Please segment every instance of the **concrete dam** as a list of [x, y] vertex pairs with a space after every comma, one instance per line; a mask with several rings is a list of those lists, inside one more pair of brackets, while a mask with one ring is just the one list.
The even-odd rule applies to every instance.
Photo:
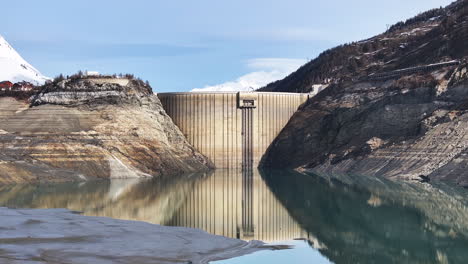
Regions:
[[217, 168], [248, 168], [257, 167], [262, 157], [270, 145], [284, 127], [300, 105], [308, 100], [310, 94], [255, 92], [209, 92], [205, 93], [161, 93], [157, 95], [167, 113], [184, 134], [189, 142], [199, 151], [212, 160]]

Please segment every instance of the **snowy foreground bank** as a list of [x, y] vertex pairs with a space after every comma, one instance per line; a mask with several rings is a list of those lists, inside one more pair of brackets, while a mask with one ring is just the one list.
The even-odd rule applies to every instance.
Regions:
[[230, 258], [251, 253], [260, 250], [269, 248], [259, 241], [253, 241], [249, 242], [212, 235], [200, 230], [176, 227], [167, 227], [140, 222], [117, 220], [110, 218], [93, 217], [83, 216], [64, 209], [44, 209], [22, 210], [0, 208], [0, 263], [35, 263], [93, 263], [97, 264], [118, 263], [207, 263], [211, 261]]

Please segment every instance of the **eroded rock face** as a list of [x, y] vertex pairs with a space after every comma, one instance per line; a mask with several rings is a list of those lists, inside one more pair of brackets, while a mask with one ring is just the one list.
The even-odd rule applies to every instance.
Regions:
[[[103, 104], [130, 104], [139, 105], [147, 103], [148, 97], [153, 94], [151, 88], [139, 80], [122, 78], [106, 78], [98, 79], [82, 77], [76, 77], [57, 81], [44, 85], [42, 91], [32, 97], [31, 104], [34, 105], [48, 104], [65, 105], [81, 105], [86, 104], [90, 105]], [[126, 83], [126, 86], [120, 84]]]
[[345, 83], [333, 86], [321, 93], [298, 111], [270, 148], [263, 160], [262, 165], [266, 167], [287, 167], [304, 169], [320, 174], [356, 174], [380, 176], [389, 178], [434, 180], [443, 179], [452, 180], [461, 185], [468, 186], [467, 156], [468, 144], [468, 91], [467, 64], [456, 67], [447, 67], [431, 73], [420, 73], [386, 81]]
[[208, 170], [212, 164], [189, 145], [183, 135], [166, 114], [157, 96], [153, 94], [150, 87], [146, 87], [140, 82], [129, 82], [128, 86], [123, 87], [117, 84], [97, 84], [83, 80], [72, 82], [66, 80], [56, 85], [50, 84], [30, 100], [32, 104], [9, 97], [0, 98], [0, 183], [82, 180], [93, 178], [114, 178], [145, 177]]
[[468, 88], [467, 73], [468, 50], [465, 44], [468, 37], [466, 26], [468, 19], [468, 0], [458, 0], [444, 8], [433, 9], [391, 27], [385, 32], [368, 39], [339, 46], [323, 53], [284, 79], [270, 84], [259, 90], [285, 92], [312, 92], [317, 84], [330, 84], [327, 88], [305, 106], [295, 115], [264, 157], [263, 166], [300, 168], [323, 174], [361, 174], [394, 178], [431, 180], [436, 179], [448, 179], [468, 187], [466, 164], [466, 117], [468, 106]]

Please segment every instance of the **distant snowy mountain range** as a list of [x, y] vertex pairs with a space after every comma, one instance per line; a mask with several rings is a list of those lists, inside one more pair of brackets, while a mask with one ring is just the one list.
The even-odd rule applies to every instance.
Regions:
[[13, 83], [24, 81], [29, 82], [35, 85], [42, 85], [45, 81], [49, 79], [43, 75], [36, 69], [22, 58], [4, 38], [0, 34], [0, 82], [5, 81], [9, 81]]

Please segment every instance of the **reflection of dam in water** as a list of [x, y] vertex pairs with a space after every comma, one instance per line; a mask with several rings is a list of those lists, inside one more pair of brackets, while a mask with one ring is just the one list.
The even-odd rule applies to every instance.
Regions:
[[212, 160], [217, 168], [227, 168], [256, 167], [267, 149], [301, 104], [309, 98], [309, 94], [287, 93], [252, 92], [230, 92], [222, 93], [209, 92], [205, 93], [160, 93], [158, 96], [165, 110], [193, 146], [203, 154]]
[[248, 240], [260, 240], [268, 242], [289, 240], [307, 237], [307, 234], [290, 215], [269, 189], [259, 174], [258, 170], [244, 170], [240, 178], [241, 170], [217, 170], [215, 174], [197, 182], [193, 187], [191, 193], [186, 196], [186, 201], [174, 214], [173, 218], [167, 225], [183, 226], [202, 229], [213, 234]]
[[288, 240], [305, 237], [305, 234], [297, 223], [291, 217], [282, 205], [275, 197], [256, 170], [241, 174], [241, 170], [218, 170], [204, 175], [188, 175], [181, 177], [167, 177], [150, 180], [140, 180], [136, 179], [89, 182], [37, 185], [0, 186], [0, 206], [5, 206], [27, 208], [67, 208], [71, 210], [83, 212], [84, 215], [110, 217], [119, 219], [143, 221], [161, 225], [182, 226], [202, 229], [210, 233], [234, 238], [238, 237], [247, 240], [254, 239], [268, 241]]

